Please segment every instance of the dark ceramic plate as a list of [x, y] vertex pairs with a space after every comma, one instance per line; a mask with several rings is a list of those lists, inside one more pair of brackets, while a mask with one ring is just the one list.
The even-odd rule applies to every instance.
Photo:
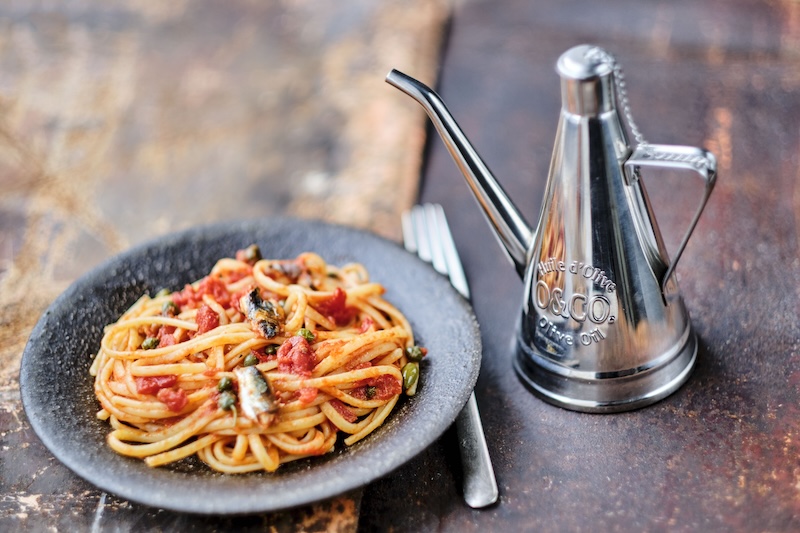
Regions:
[[[427, 447], [450, 426], [470, 394], [478, 376], [481, 349], [479, 331], [471, 306], [452, 289], [446, 279], [394, 243], [362, 231], [316, 222], [287, 219], [269, 219], [200, 227], [153, 241], [113, 258], [78, 280], [48, 308], [34, 329], [22, 358], [20, 377], [22, 402], [31, 425], [46, 447], [71, 470], [103, 490], [142, 504], [179, 511], [208, 514], [238, 514], [270, 511], [305, 504], [336, 495], [368, 483], [396, 469]], [[190, 459], [167, 467], [152, 469], [139, 460], [119, 456], [104, 444], [109, 425], [94, 418], [99, 406], [94, 396], [89, 369], [106, 324], [115, 321], [141, 294], [167, 288], [174, 290], [205, 275], [219, 258], [228, 256], [252, 243], [258, 244], [266, 257], [287, 258], [307, 250], [316, 252], [334, 265], [356, 261], [366, 265], [372, 279], [386, 286], [386, 297], [409, 318], [419, 344], [429, 348], [429, 355], [423, 363], [421, 384], [415, 397], [401, 399], [390, 418], [375, 432], [349, 449], [339, 442], [335, 453], [283, 465], [276, 473], [226, 476], [215, 473], [198, 461]]]

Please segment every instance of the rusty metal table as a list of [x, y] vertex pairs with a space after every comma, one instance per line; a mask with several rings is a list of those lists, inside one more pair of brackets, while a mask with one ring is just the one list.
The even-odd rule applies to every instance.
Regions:
[[[108, 8], [87, 14], [78, 8], [37, 12], [11, 6], [4, 11], [0, 85], [3, 142], [0, 295], [3, 311], [0, 327], [0, 529], [220, 529], [452, 531], [564, 530], [569, 531], [784, 531], [800, 529], [800, 260], [798, 256], [800, 225], [800, 130], [800, 4], [791, 0], [685, 2], [475, 0], [453, 4], [418, 1], [410, 8], [371, 9], [368, 2], [347, 2], [314, 18], [310, 1], [256, 8], [250, 4], [201, 2], [197, 8]], [[87, 265], [141, 240], [126, 224], [131, 204], [151, 206], [147, 237], [203, 221], [199, 212], [185, 218], [162, 214], [183, 197], [158, 186], [171, 179], [178, 190], [220, 191], [219, 176], [237, 176], [246, 193], [204, 206], [211, 219], [232, 218], [228, 204], [236, 204], [247, 217], [293, 211], [309, 217], [325, 198], [324, 215], [400, 238], [395, 214], [416, 199], [416, 175], [425, 155], [418, 198], [444, 204], [465, 264], [484, 341], [484, 362], [476, 390], [501, 491], [499, 504], [477, 512], [461, 502], [458, 454], [452, 429], [408, 465], [361, 490], [315, 506], [264, 516], [204, 519], [145, 508], [101, 494], [58, 465], [27, 429], [17, 399], [15, 365], [35, 315]], [[423, 119], [413, 103], [381, 82], [387, 68], [396, 67], [430, 82], [438, 74], [439, 93], [530, 222], [537, 219], [555, 131], [560, 96], [554, 62], [565, 49], [585, 41], [614, 52], [625, 70], [632, 110], [640, 129], [651, 142], [705, 146], [716, 153], [721, 167], [718, 185], [678, 268], [681, 289], [701, 341], [698, 366], [687, 384], [671, 397], [643, 410], [613, 415], [580, 414], [553, 407], [530, 395], [511, 371], [513, 334], [522, 290], [438, 137], [423, 150]], [[645, 177], [668, 247], [678, 240], [700, 191], [692, 182], [661, 174]], [[396, 180], [397, 188], [373, 187], [354, 203], [352, 174]], [[366, 43], [382, 51], [364, 67], [352, 52]], [[438, 48], [448, 9], [452, 11], [442, 55], [426, 53]], [[364, 93], [327, 93], [356, 79]], [[208, 43], [191, 28], [224, 29]], [[272, 72], [252, 68], [260, 59], [285, 67]], [[386, 177], [387, 168], [404, 168], [404, 177]], [[42, 86], [58, 92], [59, 102], [44, 97]], [[270, 128], [269, 117], [298, 127]], [[40, 275], [26, 279], [25, 269], [40, 269]], [[33, 79], [26, 65], [39, 64]], [[82, 253], [81, 264], [67, 260]]]

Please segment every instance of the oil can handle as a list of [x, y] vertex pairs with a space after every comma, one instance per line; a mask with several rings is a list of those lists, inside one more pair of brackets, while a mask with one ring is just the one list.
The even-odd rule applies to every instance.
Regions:
[[717, 174], [717, 164], [716, 159], [712, 153], [700, 148], [686, 146], [648, 144], [638, 146], [625, 163], [625, 170], [626, 178], [630, 181], [639, 179], [641, 167], [655, 167], [684, 170], [692, 170], [700, 176], [705, 185], [703, 197], [686, 233], [681, 242], [674, 258], [670, 263], [661, 283], [662, 294], [665, 294], [665, 288], [668, 281], [671, 277], [714, 187]]

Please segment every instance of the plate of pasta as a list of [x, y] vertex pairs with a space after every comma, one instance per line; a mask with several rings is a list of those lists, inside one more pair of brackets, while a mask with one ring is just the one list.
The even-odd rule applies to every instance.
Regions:
[[279, 218], [213, 224], [175, 233], [138, 246], [103, 263], [70, 286], [41, 316], [23, 353], [20, 374], [21, 398], [32, 428], [57, 459], [98, 488], [138, 503], [176, 511], [206, 514], [239, 514], [272, 511], [314, 502], [360, 487], [394, 470], [426, 448], [452, 424], [478, 379], [481, 349], [479, 328], [471, 307], [439, 274], [395, 243], [361, 230], [316, 221]]

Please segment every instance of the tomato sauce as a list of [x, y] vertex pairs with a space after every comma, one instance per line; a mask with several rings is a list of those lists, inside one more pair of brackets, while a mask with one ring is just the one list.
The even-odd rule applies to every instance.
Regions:
[[380, 400], [385, 401], [402, 392], [402, 383], [397, 379], [390, 375], [382, 375], [377, 377], [362, 380], [361, 386], [351, 391], [351, 395], [356, 398], [364, 400]]
[[354, 423], [357, 421], [357, 417], [353, 411], [346, 405], [338, 399], [333, 399], [328, 402], [346, 421], [350, 423]]

